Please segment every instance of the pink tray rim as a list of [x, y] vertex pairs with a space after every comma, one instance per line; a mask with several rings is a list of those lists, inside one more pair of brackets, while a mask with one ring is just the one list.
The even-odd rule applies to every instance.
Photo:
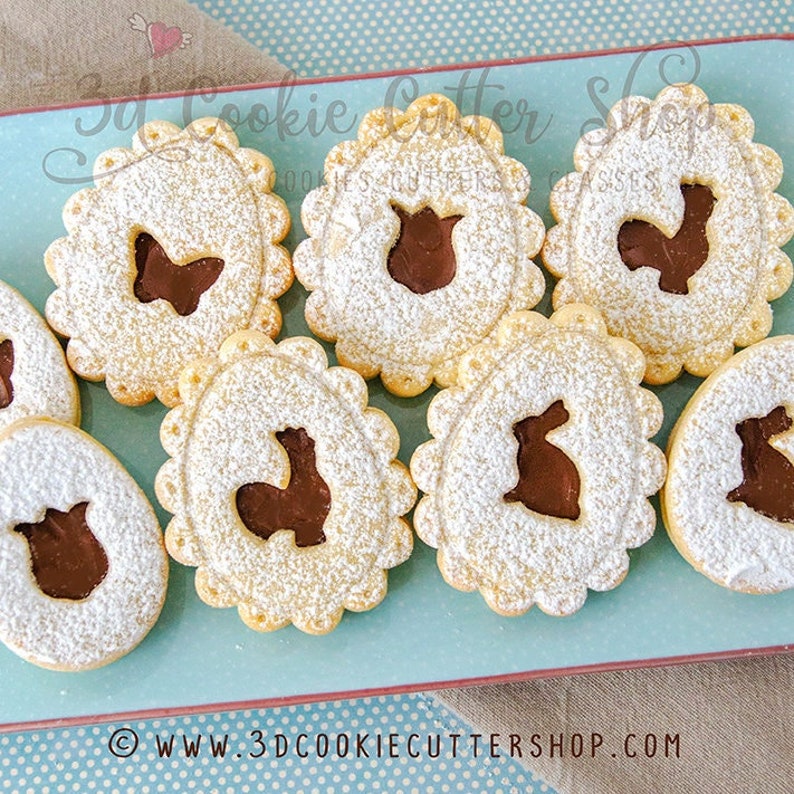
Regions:
[[548, 678], [674, 666], [744, 658], [765, 657], [784, 654], [794, 654], [794, 644], [695, 654], [632, 660], [632, 659], [586, 665], [544, 669], [490, 676], [475, 677], [457, 680], [444, 680], [376, 688], [309, 694], [272, 698], [202, 704], [189, 706], [154, 708], [101, 714], [37, 720], [0, 724], [0, 733], [58, 729], [80, 726], [121, 722], [125, 723], [233, 711], [247, 711], [268, 708], [286, 707], [311, 703], [333, 702], [370, 697], [399, 695], [434, 690], [515, 683]]
[[[588, 665], [553, 668], [455, 680], [445, 680], [367, 689], [290, 696], [279, 698], [214, 703], [180, 707], [168, 707], [0, 724], [0, 733], [53, 729], [116, 722], [126, 722], [299, 705], [308, 703], [336, 701], [367, 697], [397, 695], [422, 691], [512, 683], [547, 678], [594, 673], [599, 673], [794, 653], [794, 643], [748, 649], [736, 649], [709, 653], [617, 661]], [[670, 41], [651, 45], [571, 53], [553, 54], [489, 61], [316, 78], [286, 78], [290, 85], [324, 84], [414, 74], [425, 74], [552, 61], [559, 61], [662, 50], [761, 41], [794, 41], [794, 32], [687, 41]], [[140, 95], [81, 101], [67, 104], [35, 107], [0, 112], [0, 117], [95, 106], [144, 98]], [[210, 89], [217, 94], [276, 87], [283, 82], [234, 85]], [[193, 91], [165, 92], [145, 95], [147, 99], [176, 98], [207, 93], [207, 88]]]
[[794, 41], [794, 33], [771, 33], [722, 38], [680, 41], [674, 40], [656, 43], [650, 45], [566, 53], [555, 53], [497, 60], [481, 61], [365, 73], [305, 78], [298, 78], [294, 72], [289, 72], [282, 81], [199, 88], [188, 91], [177, 91], [115, 97], [91, 98], [68, 103], [29, 107], [0, 111], [0, 118], [49, 111], [101, 106], [120, 102], [144, 99], [152, 100], [193, 96], [209, 93], [222, 94], [238, 91], [272, 88], [287, 84], [297, 86], [335, 83], [416, 74], [427, 74], [553, 61], [560, 61], [616, 55], [749, 42], [772, 41]]

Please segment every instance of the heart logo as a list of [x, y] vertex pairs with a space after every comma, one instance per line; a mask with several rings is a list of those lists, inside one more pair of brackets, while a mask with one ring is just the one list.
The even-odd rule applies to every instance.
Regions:
[[743, 482], [728, 494], [727, 499], [732, 502], [741, 502], [761, 514], [780, 522], [794, 523], [794, 466], [788, 458], [773, 446], [774, 438], [792, 428], [792, 420], [787, 414], [784, 406], [778, 406], [763, 418], [748, 418], [737, 424], [736, 431], [742, 441], [741, 461], [743, 476]]
[[622, 225], [618, 234], [618, 249], [622, 260], [631, 271], [644, 267], [650, 267], [660, 271], [659, 286], [662, 291], [675, 294], [688, 294], [688, 279], [705, 264], [710, 249], [706, 233], [706, 225], [712, 213], [716, 200], [709, 187], [698, 184], [682, 184], [681, 189], [685, 207], [682, 223], [677, 233], [670, 239], [653, 224], [640, 220], [631, 220]]
[[532, 511], [546, 515], [573, 520], [579, 519], [580, 477], [575, 465], [562, 450], [545, 439], [549, 432], [567, 423], [569, 414], [562, 401], [558, 400], [549, 406], [543, 414], [526, 418], [515, 424], [512, 430], [518, 442], [517, 462], [519, 473], [518, 482], [514, 488], [503, 496], [506, 502], [519, 502]]
[[106, 576], [109, 568], [105, 551], [88, 526], [86, 519], [87, 502], [81, 502], [65, 512], [51, 508], [47, 509], [43, 520], [37, 523], [18, 524], [14, 529], [26, 538], [30, 552], [33, 574], [41, 591], [52, 598], [79, 600], [87, 598]]
[[128, 20], [131, 28], [135, 31], [146, 35], [152, 58], [159, 58], [176, 50], [187, 47], [192, 42], [192, 34], [184, 32], [178, 27], [174, 26], [170, 27], [161, 22], [154, 22], [150, 23], [139, 13], [134, 13]]
[[14, 366], [14, 351], [13, 344], [11, 339], [5, 339], [0, 345], [0, 409], [6, 408], [13, 402], [14, 394], [11, 378]]
[[163, 22], [153, 22], [148, 25], [147, 30], [153, 58], [159, 58], [180, 48], [183, 44], [183, 34], [180, 28], [175, 26], [167, 27]]
[[224, 266], [222, 258], [205, 257], [183, 265], [174, 264], [158, 241], [148, 233], [140, 233], [136, 238], [134, 246], [137, 274], [133, 287], [136, 298], [144, 304], [159, 299], [167, 300], [182, 317], [191, 314], [197, 309], [201, 297], [217, 280]]
[[325, 541], [323, 526], [331, 505], [331, 496], [327, 485], [316, 469], [315, 444], [304, 428], [288, 428], [274, 435], [287, 454], [290, 466], [290, 478], [286, 489], [281, 489], [264, 482], [257, 482], [244, 485], [238, 489], [236, 496], [236, 506], [241, 519], [248, 530], [266, 540], [277, 530], [289, 530], [295, 532], [295, 546], [304, 547], [319, 545]]
[[440, 218], [430, 207], [426, 207], [413, 215], [397, 205], [391, 205], [399, 219], [401, 226], [399, 235], [388, 255], [387, 268], [392, 278], [417, 294], [424, 294], [442, 288], [451, 282], [456, 272], [456, 260], [451, 238], [453, 228], [462, 216], [456, 215]]

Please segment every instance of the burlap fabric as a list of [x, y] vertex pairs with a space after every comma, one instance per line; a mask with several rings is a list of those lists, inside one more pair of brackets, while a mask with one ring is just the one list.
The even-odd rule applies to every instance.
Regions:
[[28, 107], [64, 104], [99, 97], [114, 97], [252, 83], [278, 82], [288, 73], [286, 68], [184, 0], [89, 0], [79, 3], [72, 0], [53, 0], [47, 2], [0, 0], [0, 111]]
[[[514, 756], [564, 794], [676, 794], [720, 792], [787, 794], [794, 791], [794, 654], [642, 670], [583, 675], [506, 685], [447, 690], [434, 694], [486, 736], [498, 734], [502, 753], [509, 747], [511, 733], [518, 739]], [[85, 99], [280, 81], [288, 70], [183, 0], [157, 0], [20, 3], [1, 0], [0, 11], [0, 110], [70, 103]]]

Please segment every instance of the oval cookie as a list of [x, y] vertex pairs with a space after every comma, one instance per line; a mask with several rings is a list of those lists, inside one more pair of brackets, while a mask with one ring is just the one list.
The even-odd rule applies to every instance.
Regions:
[[665, 473], [663, 452], [646, 440], [661, 427], [662, 405], [653, 394], [639, 387], [645, 362], [634, 344], [607, 335], [602, 318], [589, 306], [570, 306], [555, 313], [550, 320], [531, 312], [517, 312], [501, 322], [496, 343], [477, 346], [461, 360], [458, 385], [442, 391], [431, 401], [427, 421], [433, 438], [418, 448], [411, 459], [411, 473], [425, 495], [415, 510], [414, 525], [418, 535], [437, 550], [438, 565], [447, 582], [462, 591], [479, 590], [490, 607], [500, 614], [519, 615], [536, 603], [545, 613], [567, 616], [583, 606], [588, 589], [611, 590], [625, 577], [630, 562], [626, 551], [650, 539], [657, 519], [647, 497], [659, 490]]
[[388, 106], [369, 112], [360, 125], [357, 139], [335, 146], [325, 161], [325, 185], [307, 195], [300, 215], [310, 239], [300, 243], [294, 255], [296, 277], [311, 292], [304, 311], [311, 331], [327, 340], [335, 340], [338, 360], [368, 378], [380, 372], [385, 388], [401, 396], [420, 394], [434, 381], [445, 386], [453, 381], [458, 359], [470, 346], [492, 336], [499, 319], [508, 312], [536, 306], [545, 288], [543, 277], [530, 258], [538, 252], [545, 232], [541, 219], [524, 204], [531, 183], [525, 166], [503, 154], [503, 137], [494, 121], [476, 116], [461, 118], [453, 102], [436, 94], [418, 98], [404, 113]]
[[792, 281], [792, 263], [780, 249], [794, 234], [794, 212], [786, 199], [774, 193], [783, 173], [781, 160], [772, 149], [752, 141], [754, 125], [748, 111], [734, 104], [710, 104], [704, 92], [692, 85], [672, 85], [652, 100], [637, 96], [626, 97], [611, 109], [605, 129], [592, 130], [579, 140], [574, 153], [575, 171], [556, 183], [549, 200], [558, 225], [549, 230], [542, 254], [547, 268], [560, 279], [552, 295], [555, 309], [572, 302], [589, 303], [603, 313], [610, 333], [626, 337], [642, 348], [647, 360], [646, 381], [663, 384], [676, 378], [683, 369], [704, 377], [734, 353], [734, 346], [747, 346], [765, 337], [771, 329], [772, 313], [768, 302], [784, 293]]
[[127, 653], [141, 641], [157, 619], [165, 598], [168, 568], [159, 525], [151, 505], [133, 479], [104, 447], [75, 427], [44, 419], [22, 420], [0, 434], [0, 468], [4, 473], [4, 486], [0, 494], [0, 639], [15, 653], [40, 666], [63, 670], [83, 670], [99, 667]]
[[36, 416], [45, 416], [72, 424], [79, 423], [80, 409], [79, 396], [74, 379], [68, 367], [61, 347], [41, 317], [22, 295], [4, 282], [0, 282], [0, 431], [16, 420]]
[[668, 533], [681, 554], [700, 572], [724, 587], [751, 593], [770, 593], [794, 587], [794, 432], [791, 428], [794, 415], [794, 336], [772, 337], [737, 354], [705, 380], [687, 405], [671, 433], [668, 450], [669, 471], [662, 498], [663, 513]]
[[160, 470], [155, 484], [159, 500], [174, 516], [166, 531], [166, 547], [176, 560], [198, 568], [195, 580], [199, 597], [212, 606], [237, 606], [241, 619], [254, 630], [269, 631], [292, 622], [303, 631], [322, 635], [337, 626], [344, 610], [365, 611], [377, 605], [387, 593], [387, 570], [406, 560], [412, 550], [412, 534], [402, 517], [413, 505], [416, 491], [404, 466], [395, 459], [399, 445], [398, 433], [385, 413], [367, 406], [368, 392], [360, 375], [342, 367], [328, 368], [325, 353], [317, 342], [297, 336], [275, 345], [266, 335], [242, 331], [225, 341], [218, 358], [199, 361], [186, 368], [179, 381], [183, 403], [166, 416], [161, 427], [161, 442], [171, 458]]
[[94, 166], [95, 188], [82, 190], [69, 198], [62, 215], [69, 235], [54, 242], [45, 253], [45, 266], [58, 287], [46, 303], [46, 318], [57, 331], [70, 338], [66, 354], [73, 369], [87, 380], [105, 379], [110, 394], [121, 403], [137, 405], [156, 397], [168, 406], [176, 403], [178, 374], [184, 365], [198, 356], [214, 354], [229, 333], [250, 327], [275, 336], [282, 320], [275, 299], [289, 287], [293, 275], [287, 252], [278, 244], [289, 230], [290, 218], [285, 203], [270, 191], [275, 172], [269, 159], [259, 152], [239, 147], [235, 134], [219, 119], [200, 119], [183, 130], [165, 121], [148, 122], [134, 137], [132, 149], [114, 149], [99, 155]]

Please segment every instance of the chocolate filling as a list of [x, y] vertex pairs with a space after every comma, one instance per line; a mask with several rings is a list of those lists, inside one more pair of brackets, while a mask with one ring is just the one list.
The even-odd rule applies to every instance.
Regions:
[[631, 271], [644, 267], [650, 267], [660, 271], [659, 286], [662, 291], [675, 294], [688, 294], [688, 279], [701, 268], [708, 258], [709, 245], [706, 233], [706, 225], [712, 213], [716, 200], [710, 188], [699, 184], [681, 184], [681, 190], [685, 204], [683, 221], [676, 235], [669, 239], [653, 224], [640, 220], [629, 220], [621, 226], [617, 237], [618, 249], [622, 260]]
[[769, 444], [771, 438], [789, 429], [793, 421], [787, 414], [784, 406], [778, 406], [763, 418], [747, 418], [735, 426], [742, 443], [741, 459], [743, 482], [728, 494], [727, 499], [732, 502], [742, 502], [757, 512], [776, 521], [794, 523], [794, 467], [788, 458]]
[[181, 316], [190, 315], [197, 309], [201, 296], [214, 284], [224, 267], [224, 260], [212, 257], [205, 257], [183, 265], [175, 265], [168, 256], [159, 242], [148, 233], [139, 233], [134, 244], [137, 275], [134, 284], [134, 294], [141, 303], [148, 303], [161, 298], [168, 301]]
[[295, 532], [295, 544], [299, 547], [315, 546], [325, 542], [323, 526], [331, 506], [330, 490], [316, 468], [315, 443], [303, 428], [288, 428], [275, 434], [277, 441], [282, 445], [288, 456], [291, 472], [289, 482], [284, 490], [263, 482], [250, 483], [239, 487], [236, 496], [236, 507], [241, 519], [248, 530], [266, 540], [277, 530], [289, 530]]
[[561, 400], [557, 400], [541, 415], [528, 417], [515, 424], [512, 430], [518, 442], [517, 462], [519, 473], [517, 485], [503, 497], [508, 502], [520, 502], [529, 509], [541, 514], [573, 520], [579, 519], [580, 511], [578, 502], [580, 491], [580, 477], [575, 465], [563, 451], [546, 440], [547, 433], [569, 421], [569, 414]]
[[462, 216], [456, 215], [441, 218], [428, 206], [413, 215], [397, 205], [391, 205], [400, 220], [401, 226], [399, 235], [388, 255], [387, 268], [392, 278], [416, 294], [425, 294], [448, 285], [456, 274], [456, 259], [451, 237], [453, 228]]
[[33, 574], [41, 591], [52, 598], [79, 600], [87, 598], [106, 576], [109, 568], [106, 553], [86, 522], [87, 502], [80, 502], [66, 513], [52, 508], [47, 509], [43, 520], [37, 523], [25, 523], [17, 525], [14, 530], [26, 538], [30, 552]]
[[13, 384], [11, 378], [14, 366], [14, 351], [13, 344], [11, 339], [5, 339], [0, 345], [0, 409], [6, 408], [13, 402], [14, 396]]

